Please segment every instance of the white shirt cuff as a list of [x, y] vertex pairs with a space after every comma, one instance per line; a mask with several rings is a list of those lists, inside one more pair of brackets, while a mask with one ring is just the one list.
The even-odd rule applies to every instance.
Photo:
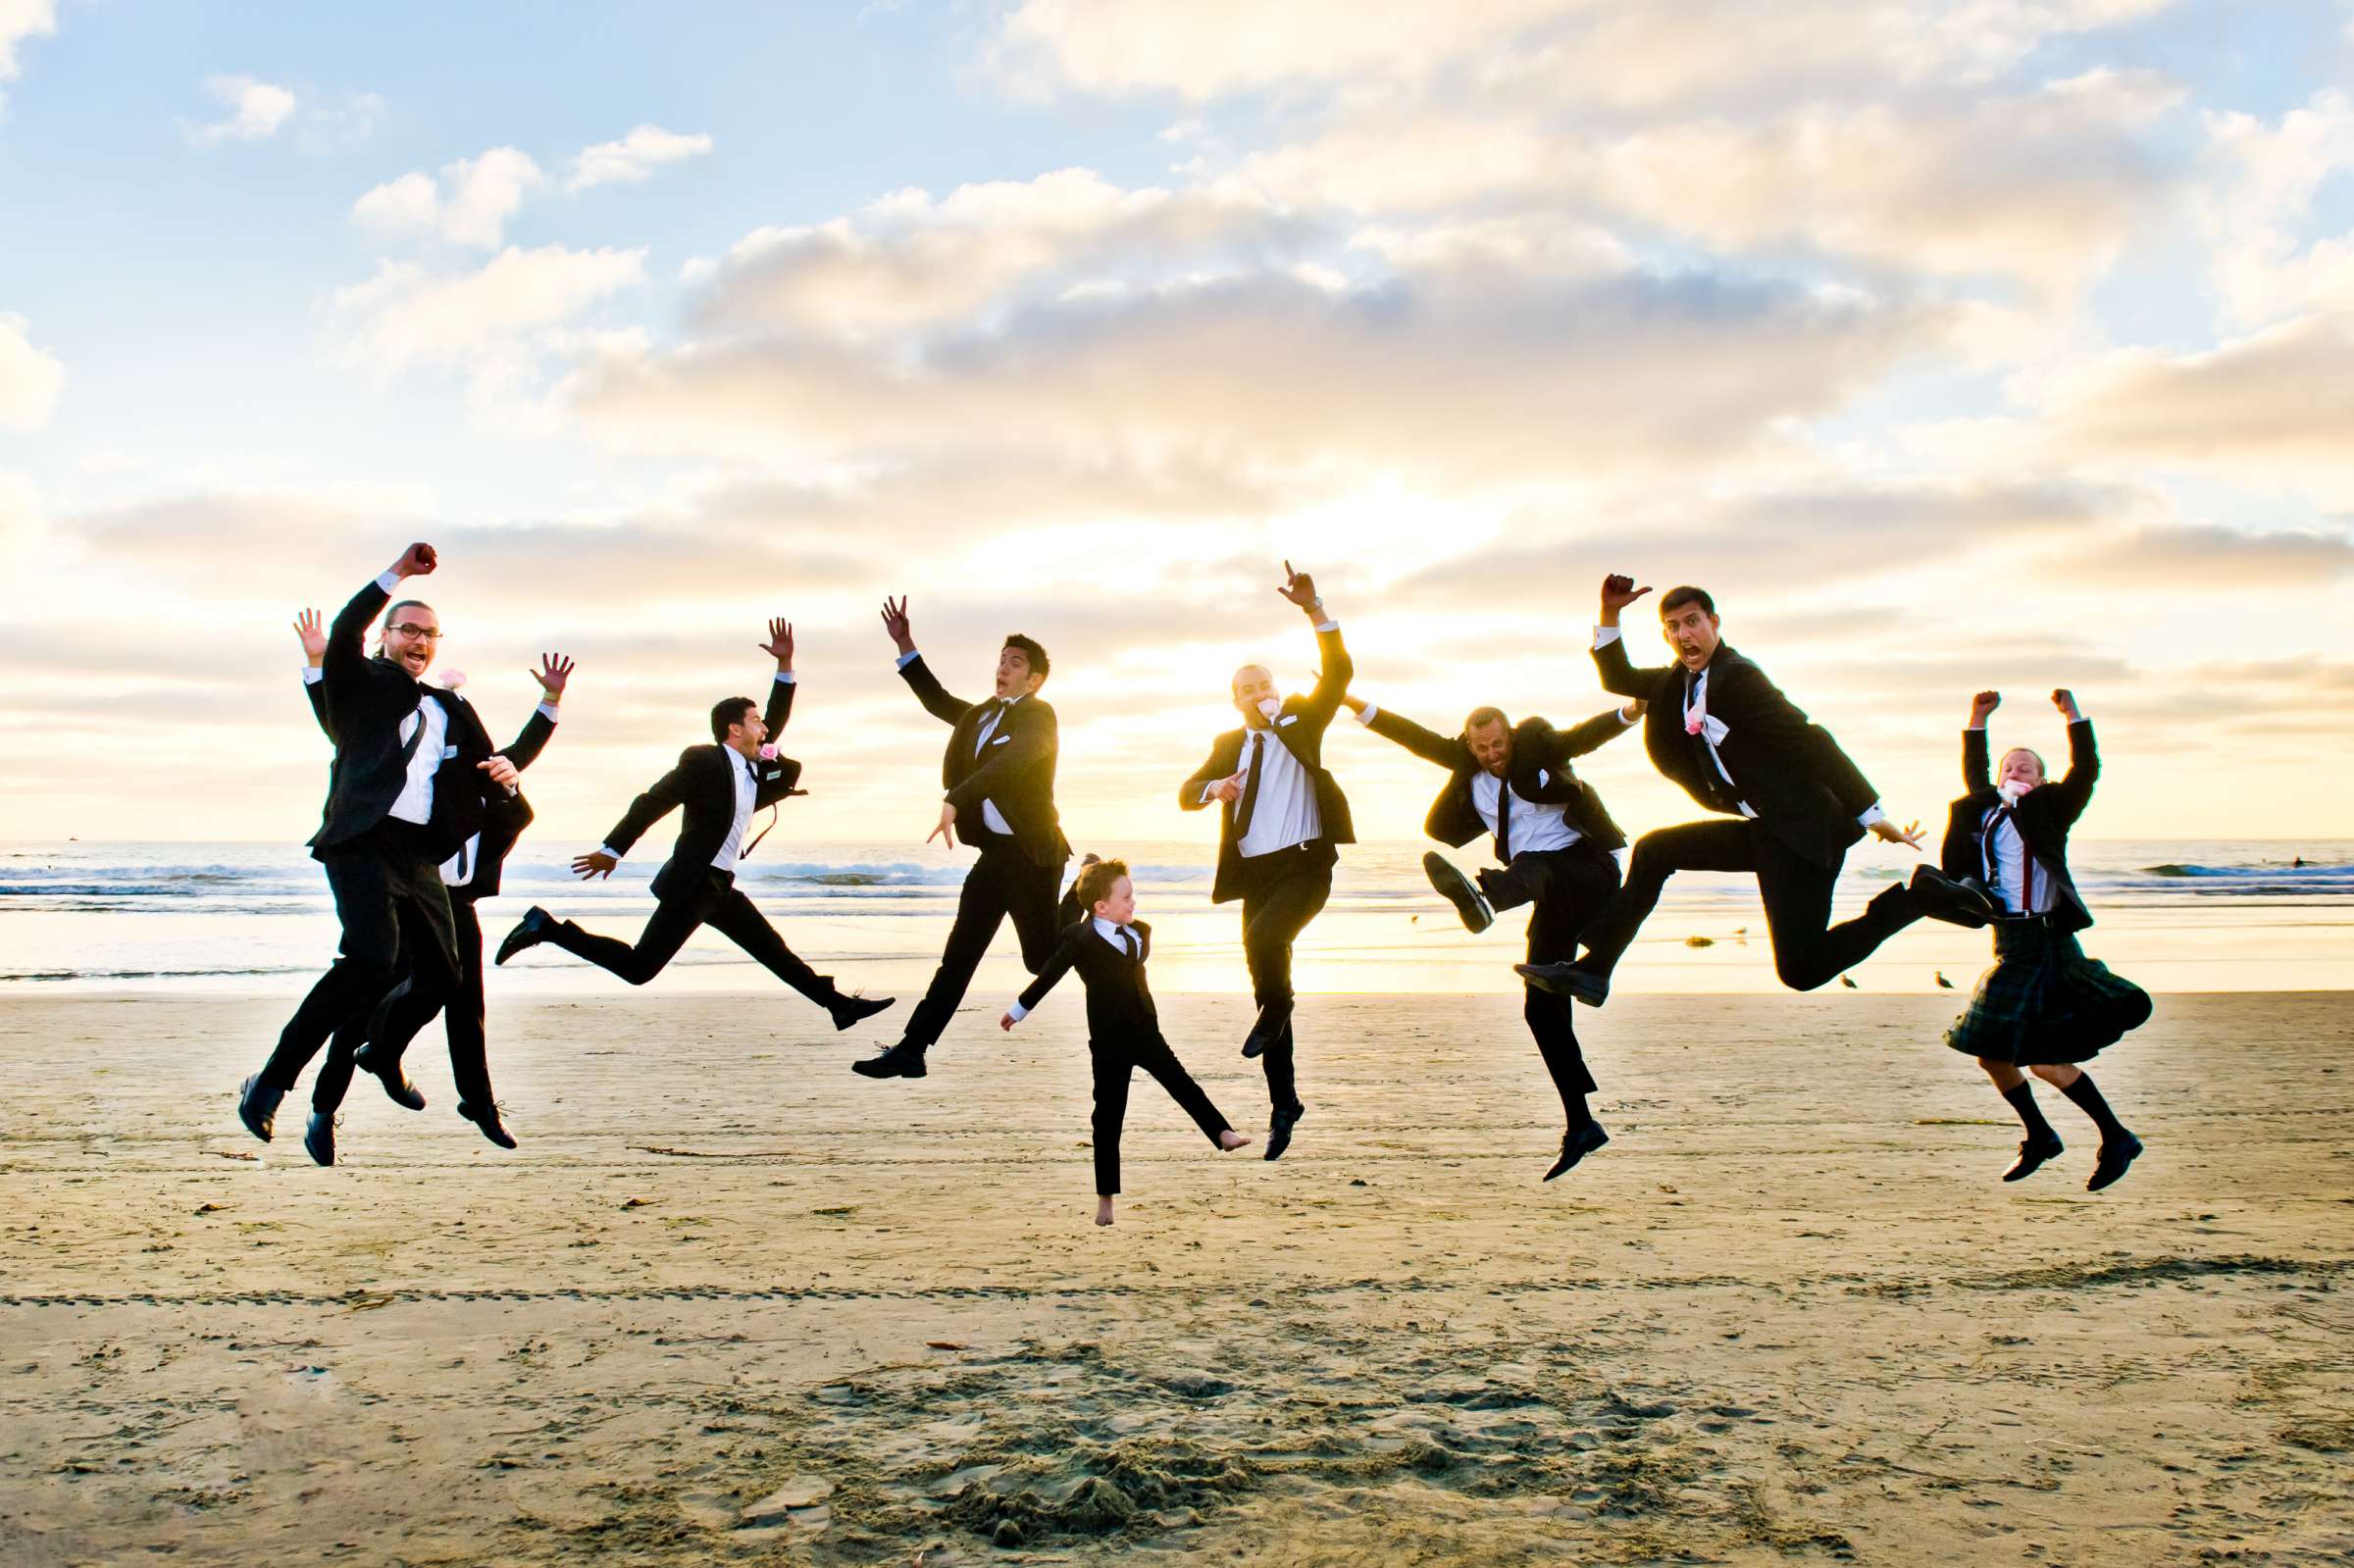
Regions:
[[1201, 798], [1201, 803], [1204, 805], [1209, 804], [1215, 797], [1219, 783], [1204, 785]]
[[1319, 634], [1334, 632], [1340, 630], [1337, 621], [1325, 620], [1315, 624], [1313, 630]]
[[388, 596], [396, 594], [404, 579], [394, 572], [387, 570], [376, 579], [377, 585]]
[[615, 849], [609, 845], [599, 845], [599, 853], [618, 862], [623, 858], [622, 852]]
[[324, 668], [305, 665], [302, 670], [303, 683], [307, 685], [318, 684], [324, 678]]
[[555, 703], [544, 701], [537, 706], [537, 712], [545, 718], [552, 724], [559, 721], [559, 713]]
[[1377, 704], [1371, 702], [1367, 702], [1356, 713], [1356, 717], [1360, 724], [1369, 725], [1372, 720], [1379, 712]]
[[1983, 720], [1966, 725], [1966, 733], [1983, 733], [1987, 728]]
[[1017, 1022], [1025, 1018], [1029, 1011], [1017, 1000], [1008, 1007], [1008, 1016]]
[[781, 671], [776, 673], [774, 680], [778, 683], [793, 684], [797, 683], [794, 673], [790, 671]]
[[1885, 814], [1880, 804], [1876, 802], [1859, 815], [1859, 825], [1868, 830], [1885, 818]]
[[897, 656], [894, 667], [902, 671], [911, 662], [920, 656], [920, 650], [911, 650]]
[[1620, 638], [1622, 628], [1614, 626], [1596, 626], [1592, 647], [1597, 650]]

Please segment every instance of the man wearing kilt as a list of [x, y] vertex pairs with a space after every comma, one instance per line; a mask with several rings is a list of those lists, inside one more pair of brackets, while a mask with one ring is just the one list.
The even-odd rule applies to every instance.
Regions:
[[2067, 721], [2072, 764], [2061, 780], [2048, 782], [2041, 755], [2021, 746], [2003, 755], [1999, 782], [1990, 772], [1985, 723], [2001, 699], [1992, 689], [1976, 694], [1963, 741], [1966, 795], [1954, 802], [1940, 857], [1947, 876], [1982, 885], [1997, 912], [1993, 921], [1995, 963], [1981, 978], [1969, 1009], [1947, 1033], [1947, 1044], [1975, 1058], [2020, 1116], [2026, 1135], [2004, 1182], [2021, 1180], [2064, 1151], [2062, 1141], [2036, 1106], [2028, 1074], [2053, 1086], [2084, 1111], [2102, 1136], [2088, 1189], [2097, 1191], [2121, 1180], [2144, 1144], [2119, 1121], [2088, 1074], [2077, 1066], [2147, 1020], [2153, 1008], [2147, 993], [2083, 954], [2074, 935], [2094, 923], [2067, 869], [2067, 834], [2089, 802], [2099, 769], [2092, 729], [2068, 689], [2058, 689], [2051, 700]]

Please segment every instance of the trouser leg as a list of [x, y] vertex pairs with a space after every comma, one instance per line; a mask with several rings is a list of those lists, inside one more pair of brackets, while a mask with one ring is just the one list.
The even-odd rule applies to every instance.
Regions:
[[394, 891], [394, 870], [379, 851], [364, 844], [330, 850], [323, 859], [340, 929], [338, 958], [318, 980], [285, 1026], [260, 1076], [263, 1084], [281, 1092], [291, 1091], [302, 1070], [335, 1031], [375, 1004], [390, 986], [400, 958], [400, 927]]
[[1656, 906], [1663, 886], [1672, 875], [1681, 870], [1745, 871], [1753, 869], [1753, 850], [1747, 822], [1719, 820], [1684, 824], [1645, 834], [1634, 845], [1624, 883], [1613, 896], [1586, 923], [1583, 938], [1587, 947], [1584, 963], [1607, 974], [1613, 968]]
[[1009, 878], [999, 856], [984, 853], [968, 874], [960, 891], [957, 910], [940, 963], [924, 994], [908, 1018], [900, 1044], [923, 1051], [938, 1040], [964, 995], [981, 961], [1009, 909]]
[[[1581, 931], [1588, 919], [1611, 900], [1619, 885], [1616, 866], [1607, 854], [1564, 851], [1543, 876], [1543, 895], [1532, 910], [1527, 935], [1527, 963], [1534, 965], [1573, 958]], [[1572, 998], [1529, 985], [1524, 991], [1524, 1019], [1562, 1104], [1566, 1126], [1575, 1128], [1591, 1118], [1585, 1097], [1597, 1088], [1575, 1034]]]
[[830, 977], [818, 975], [787, 945], [781, 936], [740, 888], [733, 888], [716, 900], [706, 914], [706, 923], [731, 940], [801, 995], [823, 1007], [842, 996]]
[[702, 921], [706, 895], [700, 891], [659, 902], [635, 944], [586, 931], [570, 921], [559, 922], [545, 936], [547, 943], [588, 961], [634, 986], [645, 985], [663, 970]]
[[1131, 1065], [1127, 1053], [1114, 1045], [1090, 1043], [1094, 1095], [1092, 1126], [1095, 1173], [1099, 1195], [1113, 1195], [1120, 1191], [1120, 1141], [1129, 1090]]
[[1798, 855], [1761, 826], [1752, 825], [1756, 869], [1773, 949], [1777, 975], [1785, 986], [1802, 991], [1817, 988], [1864, 960], [1887, 938], [1921, 917], [1908, 888], [1893, 885], [1875, 896], [1862, 915], [1833, 927], [1829, 924], [1830, 906], [1839, 867], [1826, 867]]

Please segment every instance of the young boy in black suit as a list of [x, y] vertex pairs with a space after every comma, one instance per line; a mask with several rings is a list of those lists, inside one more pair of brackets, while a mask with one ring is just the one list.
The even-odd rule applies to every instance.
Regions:
[[1075, 885], [1076, 900], [1089, 914], [1063, 931], [1049, 959], [999, 1023], [1006, 1032], [1033, 1010], [1067, 972], [1077, 967], [1086, 989], [1095, 1101], [1093, 1132], [1099, 1201], [1094, 1223], [1104, 1227], [1114, 1223], [1114, 1197], [1120, 1189], [1119, 1147], [1132, 1071], [1140, 1066], [1154, 1077], [1221, 1151], [1242, 1147], [1249, 1140], [1232, 1129], [1173, 1053], [1161, 1035], [1145, 969], [1151, 946], [1151, 928], [1134, 919], [1136, 904], [1127, 865], [1113, 858], [1086, 866]]

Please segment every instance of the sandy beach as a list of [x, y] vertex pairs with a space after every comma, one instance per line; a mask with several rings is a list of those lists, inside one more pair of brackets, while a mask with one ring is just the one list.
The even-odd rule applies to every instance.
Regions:
[[[362, 1080], [332, 1171], [302, 1156], [298, 1097], [266, 1147], [236, 1128], [230, 1101], [288, 999], [13, 998], [0, 1013], [12, 1084], [0, 1166], [0, 1558], [16, 1568], [87, 1563], [1082, 1563], [1148, 1551], [1256, 1563], [2339, 1563], [2354, 1549], [2353, 1003], [2343, 994], [2176, 995], [2096, 1070], [2151, 1151], [2122, 1186], [2089, 1196], [2090, 1129], [2047, 1092], [2068, 1155], [2019, 1187], [1995, 1181], [2019, 1135], [1976, 1072], [1938, 1041], [1957, 996], [1626, 997], [1583, 1021], [1613, 1143], [1562, 1182], [1541, 1186], [1559, 1115], [1509, 997], [1304, 997], [1301, 1089], [1311, 1110], [1285, 1161], [1213, 1155], [1149, 1083], [1133, 1094], [1122, 1223], [1092, 1228], [1082, 1008], [1061, 996], [1007, 1039], [978, 1008], [959, 1017], [922, 1084], [872, 1085], [843, 1070], [859, 1049], [775, 997], [649, 994], [493, 1005], [494, 1064], [522, 1148], [502, 1153], [454, 1117], [436, 1031], [411, 1059], [430, 1108], [405, 1114]], [[1235, 1051], [1244, 1003], [1187, 996], [1164, 1006], [1170, 1038], [1236, 1123], [1263, 1132], [1264, 1090]]]

